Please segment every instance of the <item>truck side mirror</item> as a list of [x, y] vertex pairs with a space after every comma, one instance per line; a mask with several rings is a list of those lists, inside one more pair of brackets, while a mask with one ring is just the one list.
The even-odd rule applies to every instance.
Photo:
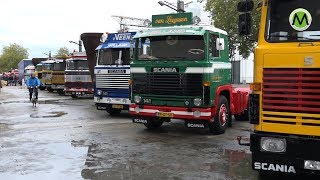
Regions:
[[254, 3], [253, 0], [243, 0], [239, 2], [237, 6], [238, 13], [239, 12], [243, 12], [241, 13], [250, 12], [252, 11], [254, 7]]
[[132, 60], [133, 59], [134, 49], [134, 43], [133, 38], [130, 42], [130, 59]]
[[134, 55], [133, 50], [133, 46], [131, 46], [130, 51], [130, 59], [133, 59], [133, 53]]
[[251, 13], [244, 13], [239, 15], [238, 24], [238, 31], [239, 35], [243, 36], [245, 35], [249, 35], [251, 32], [251, 24], [252, 18]]
[[224, 50], [225, 48], [225, 42], [223, 38], [217, 38], [216, 43], [216, 50]]

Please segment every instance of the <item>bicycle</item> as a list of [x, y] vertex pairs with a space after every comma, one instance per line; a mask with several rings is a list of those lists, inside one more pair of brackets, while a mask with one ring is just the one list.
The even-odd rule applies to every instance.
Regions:
[[37, 103], [37, 97], [35, 92], [34, 92], [36, 88], [37, 87], [33, 88], [35, 87], [30, 87], [31, 90], [32, 88], [32, 95], [31, 102], [33, 105], [33, 107], [36, 107]]

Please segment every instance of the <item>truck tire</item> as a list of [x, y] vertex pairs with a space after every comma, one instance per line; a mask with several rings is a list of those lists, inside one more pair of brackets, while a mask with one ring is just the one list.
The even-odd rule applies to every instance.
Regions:
[[248, 110], [244, 110], [246, 111], [242, 114], [238, 115], [234, 115], [235, 119], [238, 121], [248, 121], [249, 117], [248, 112]]
[[45, 90], [45, 87], [44, 86], [40, 86], [39, 89], [41, 90]]
[[72, 94], [71, 96], [74, 100], [75, 99], [78, 97], [76, 94]]
[[108, 115], [114, 116], [115, 115], [119, 115], [120, 114], [122, 110], [120, 109], [116, 109], [112, 108], [109, 104], [106, 109], [106, 111], [110, 114]]
[[64, 90], [57, 90], [58, 94], [60, 95], [64, 95], [65, 94]]
[[47, 88], [48, 92], [52, 92], [55, 91], [51, 88]]
[[229, 124], [230, 118], [230, 110], [228, 101], [226, 97], [222, 95], [220, 95], [219, 98], [219, 102], [217, 107], [216, 114], [213, 121], [209, 123], [209, 129], [210, 133], [215, 134], [223, 134]]
[[162, 125], [164, 121], [165, 120], [152, 118], [152, 120], [149, 120], [148, 123], [144, 124], [147, 129], [156, 129], [162, 126]]

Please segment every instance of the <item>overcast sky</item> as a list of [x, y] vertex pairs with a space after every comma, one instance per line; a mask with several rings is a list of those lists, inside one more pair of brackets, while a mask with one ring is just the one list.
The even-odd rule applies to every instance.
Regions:
[[[81, 33], [88, 32], [115, 32], [120, 28], [117, 22], [109, 16], [114, 15], [118, 15], [134, 17], [151, 19], [152, 14], [170, 13], [173, 12], [170, 8], [158, 6], [158, 0], [55, 0], [51, 1], [41, 0], [1, 0], [0, 5], [0, 48], [11, 43], [18, 43], [29, 49], [29, 58], [38, 57], [47, 57], [43, 53], [47, 53], [51, 50], [53, 54], [61, 47], [66, 46], [71, 50], [78, 49], [77, 44], [70, 44], [69, 41], [78, 41]], [[187, 10], [191, 10], [196, 14], [202, 15], [204, 20], [208, 14], [201, 12], [203, 8], [203, 4], [196, 3], [192, 3]], [[176, 0], [166, 0], [175, 4]], [[209, 21], [207, 19], [203, 21]]]

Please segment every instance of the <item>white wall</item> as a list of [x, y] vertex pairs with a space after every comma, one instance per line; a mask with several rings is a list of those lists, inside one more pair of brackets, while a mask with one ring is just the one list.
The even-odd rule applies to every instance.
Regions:
[[237, 61], [241, 61], [240, 64], [240, 81], [241, 83], [245, 81], [246, 83], [250, 83], [253, 82], [254, 73], [253, 69], [254, 65], [254, 56], [255, 55], [251, 54], [248, 59], [243, 59], [236, 51], [235, 59], [233, 60]]

